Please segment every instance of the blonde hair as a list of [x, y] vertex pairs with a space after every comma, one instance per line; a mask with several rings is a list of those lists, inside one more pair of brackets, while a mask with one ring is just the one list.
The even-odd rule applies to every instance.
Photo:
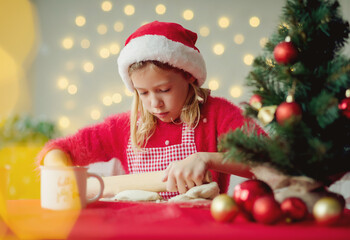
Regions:
[[[157, 122], [157, 118], [147, 111], [143, 107], [141, 100], [137, 91], [135, 89], [130, 119], [131, 142], [135, 150], [139, 150], [148, 143], [147, 142], [154, 132], [156, 127]], [[195, 82], [193, 83], [189, 83], [190, 85], [189, 91], [184, 105], [181, 112], [180, 117], [180, 123], [185, 123], [190, 126], [194, 128], [198, 125], [201, 116], [200, 111], [200, 105], [205, 102], [211, 91], [208, 89], [198, 87]], [[168, 64], [157, 61], [143, 61], [132, 64], [129, 68], [129, 77], [135, 71], [143, 68], [150, 65], [150, 64], [162, 69], [172, 71], [183, 74], [183, 77], [188, 80], [192, 77], [192, 75], [180, 69], [173, 67]]]

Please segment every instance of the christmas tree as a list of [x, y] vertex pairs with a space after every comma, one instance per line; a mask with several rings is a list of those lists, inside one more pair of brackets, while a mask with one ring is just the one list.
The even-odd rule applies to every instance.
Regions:
[[269, 136], [262, 135], [258, 136], [245, 127], [226, 134], [220, 143], [221, 150], [226, 152], [226, 159], [242, 162], [255, 166], [266, 164], [288, 176], [306, 176], [327, 185], [334, 181], [334, 177], [350, 170], [350, 60], [341, 51], [349, 36], [349, 23], [342, 18], [338, 1], [332, 0], [287, 0], [278, 27], [264, 47], [262, 55], [255, 58], [251, 71], [247, 77], [247, 85], [253, 88], [253, 95], [249, 102], [244, 104], [244, 113], [248, 116], [256, 118], [258, 122], [265, 126]]

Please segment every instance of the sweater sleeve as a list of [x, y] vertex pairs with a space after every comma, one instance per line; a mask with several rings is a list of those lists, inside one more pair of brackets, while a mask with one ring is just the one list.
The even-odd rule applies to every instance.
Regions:
[[91, 163], [103, 161], [108, 161], [112, 158], [115, 157], [121, 160], [126, 158], [124, 157], [130, 130], [129, 129], [129, 113], [123, 113], [117, 115], [111, 116], [101, 123], [80, 129], [76, 134], [70, 136], [49, 141], [44, 147], [37, 157], [38, 163], [39, 165], [47, 152], [53, 149], [60, 149], [70, 155], [74, 165], [79, 165], [83, 166]]
[[[221, 137], [227, 133], [243, 126], [247, 123], [248, 125], [253, 127], [254, 131], [257, 131], [258, 135], [265, 132], [251, 119], [244, 117], [241, 109], [229, 101], [223, 98], [215, 97], [209, 97], [203, 109], [203, 116], [206, 121], [200, 125], [204, 127], [198, 129], [197, 136], [198, 147], [199, 151], [203, 151], [216, 152], [218, 151], [217, 147]], [[220, 188], [220, 192], [224, 193], [228, 191], [230, 180], [230, 175], [222, 173], [212, 171], [213, 180], [218, 182]]]

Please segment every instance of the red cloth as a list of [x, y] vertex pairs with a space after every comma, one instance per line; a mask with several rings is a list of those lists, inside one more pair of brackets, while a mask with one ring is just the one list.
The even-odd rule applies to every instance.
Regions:
[[285, 223], [281, 223], [274, 225], [265, 225], [251, 222], [242, 217], [238, 216], [232, 223], [219, 223], [214, 221], [210, 214], [209, 205], [203, 207], [189, 204], [161, 203], [96, 202], [88, 206], [88, 208], [82, 211], [77, 221], [70, 234], [69, 239], [176, 239], [186, 240], [187, 239], [198, 239], [202, 240], [209, 239], [216, 239], [220, 240], [229, 239], [235, 239], [244, 240], [248, 239], [261, 240], [271, 240], [275, 239], [292, 240], [299, 239], [312, 240], [310, 239], [325, 240], [348, 240], [350, 236], [350, 211], [346, 209], [342, 220], [335, 226], [331, 227], [319, 226], [312, 219], [302, 222], [289, 224]]
[[[108, 161], [114, 157], [120, 160], [126, 173], [129, 173], [126, 151], [130, 133], [130, 126], [129, 113], [123, 113], [109, 117], [103, 122], [80, 130], [74, 135], [51, 141], [47, 144], [38, 156], [38, 160], [41, 161], [46, 152], [55, 148], [61, 149], [70, 155], [75, 165], [87, 165], [91, 163], [102, 161]], [[209, 96], [206, 102], [202, 107], [201, 112], [202, 119], [195, 129], [195, 139], [196, 147], [198, 152], [217, 152], [218, 138], [223, 134], [233, 129], [239, 128], [249, 121], [243, 117], [240, 109], [229, 101], [222, 98]], [[146, 148], [165, 147], [167, 139], [169, 142], [169, 146], [181, 143], [182, 124], [166, 123], [159, 121], [157, 128], [147, 144]], [[229, 175], [212, 172], [213, 181], [218, 182], [221, 192], [226, 192], [229, 184]], [[259, 127], [258, 132], [263, 132]]]

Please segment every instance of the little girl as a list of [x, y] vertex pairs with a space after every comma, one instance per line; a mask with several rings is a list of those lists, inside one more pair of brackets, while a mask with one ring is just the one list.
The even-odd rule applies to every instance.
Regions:
[[[251, 176], [248, 168], [237, 163], [223, 162], [223, 154], [217, 152], [218, 139], [222, 134], [246, 124], [248, 120], [243, 117], [240, 109], [228, 101], [221, 98], [210, 96], [209, 90], [201, 88], [206, 78], [206, 68], [202, 55], [196, 47], [197, 34], [184, 28], [179, 24], [155, 21], [139, 28], [127, 39], [118, 59], [118, 66], [121, 77], [128, 88], [134, 92], [134, 100], [131, 112], [122, 113], [111, 116], [101, 123], [81, 129], [74, 135], [64, 138], [51, 141], [46, 145], [39, 156], [40, 163], [44, 158], [43, 165], [87, 165], [94, 162], [103, 161], [109, 161], [112, 157], [120, 160], [126, 174], [166, 170], [163, 180], [166, 184], [168, 192], [160, 194], [166, 199], [184, 192], [193, 187], [202, 184], [207, 171], [211, 172], [213, 181], [218, 182], [221, 192], [226, 192], [229, 184], [229, 174], [234, 174], [245, 177]], [[263, 132], [258, 127], [257, 132]]]

